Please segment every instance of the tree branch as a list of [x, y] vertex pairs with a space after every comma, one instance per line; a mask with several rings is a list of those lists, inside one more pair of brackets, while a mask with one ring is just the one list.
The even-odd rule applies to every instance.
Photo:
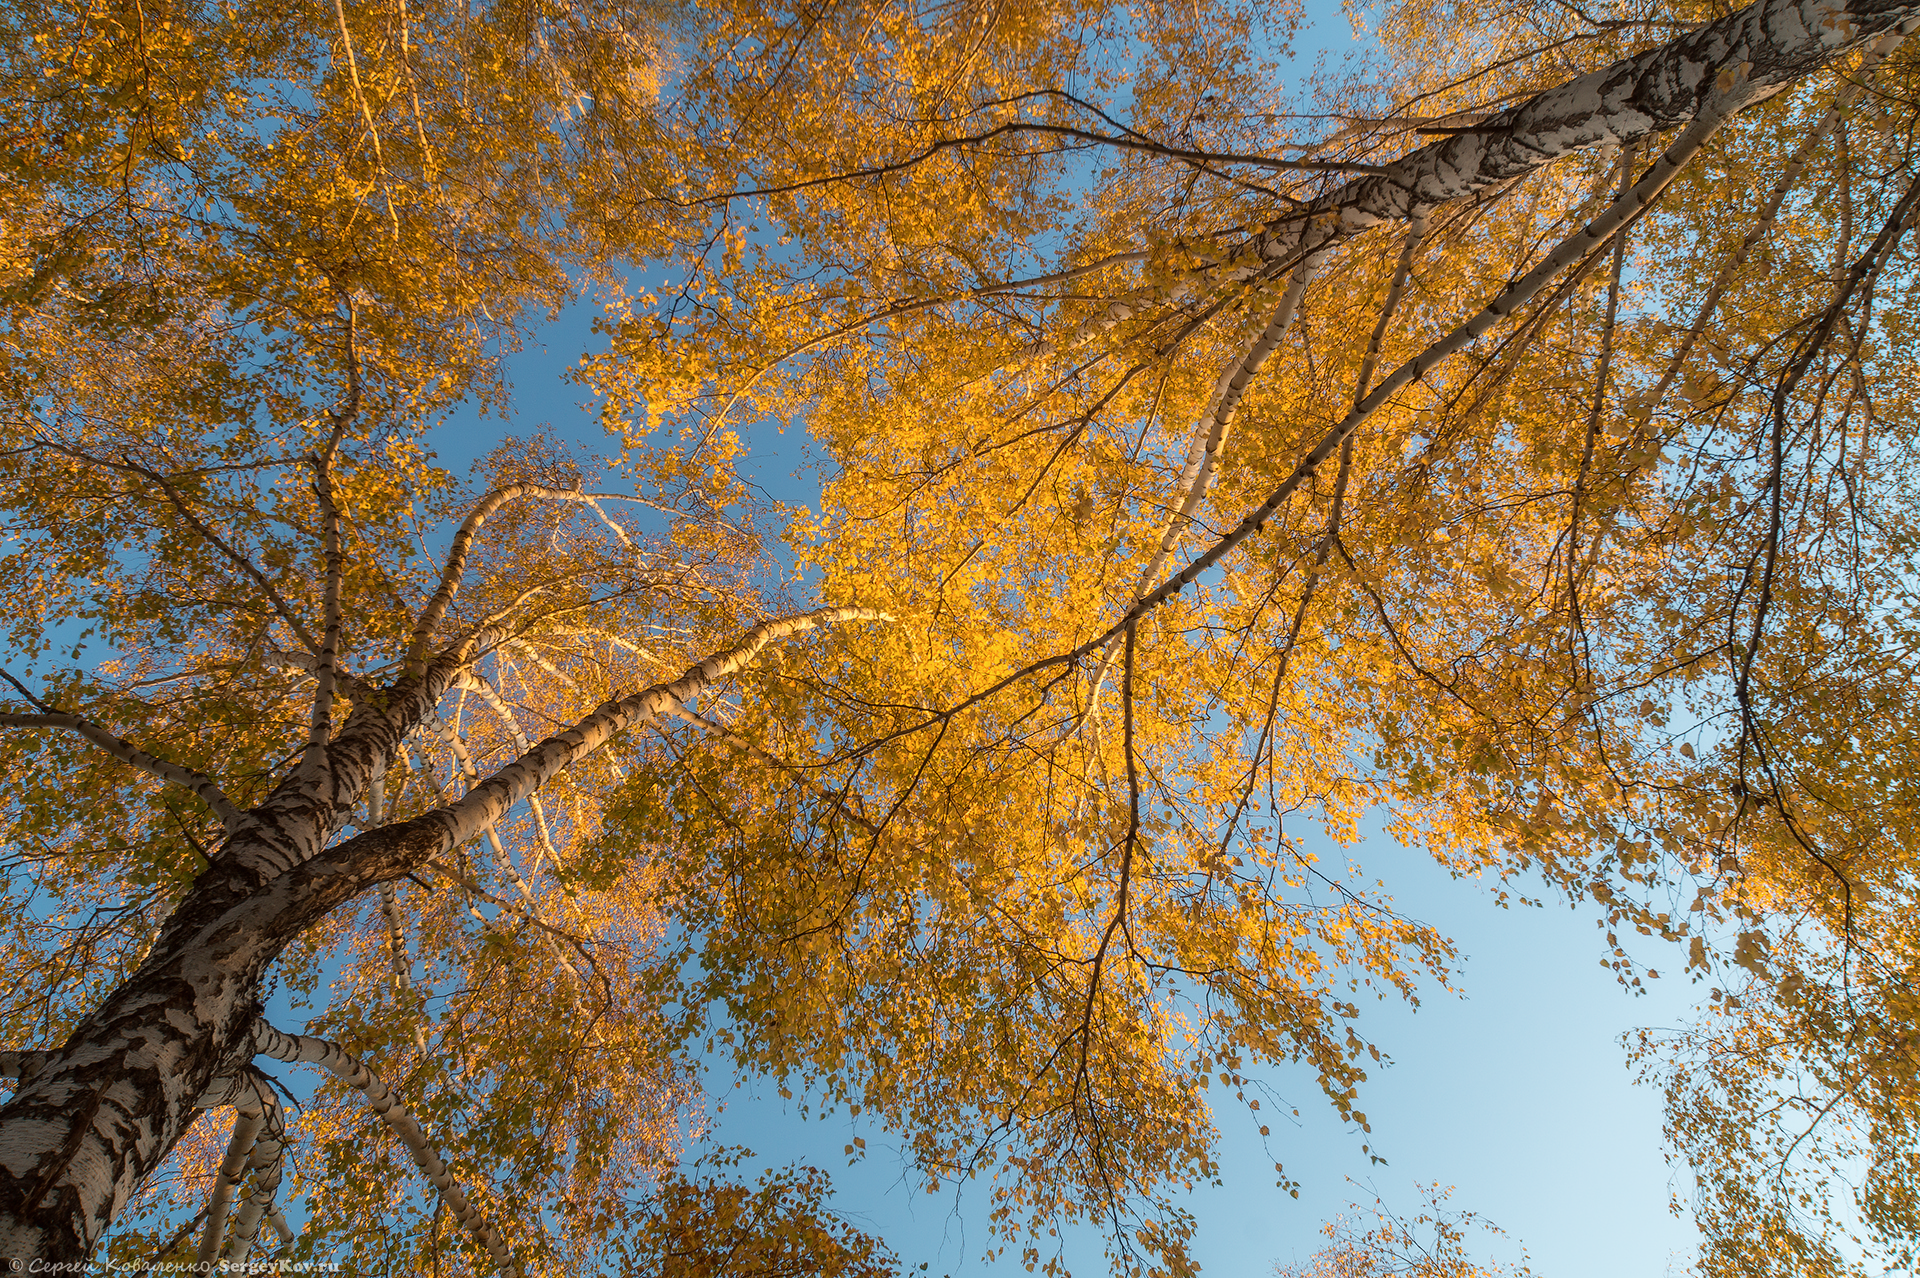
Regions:
[[1210, 152], [1174, 147], [1139, 138], [1115, 137], [1065, 125], [1025, 121], [1009, 121], [975, 134], [933, 140], [916, 153], [899, 160], [773, 186], [732, 190], [686, 203], [707, 204], [734, 199], [748, 199], [795, 193], [834, 184], [890, 176], [913, 168], [946, 151], [980, 145], [1002, 135], [1033, 133], [1160, 156], [1198, 165], [1221, 163], [1243, 164], [1275, 171], [1318, 173], [1381, 173], [1382, 166], [1335, 161], [1289, 160], [1265, 156]]
[[272, 608], [302, 645], [317, 656], [321, 647], [299, 620], [287, 602], [251, 559], [229, 544], [193, 512], [172, 482], [158, 472], [123, 458], [120, 463], [108, 463], [141, 475], [155, 483], [197, 534], [249, 577], [261, 591]]
[[255, 1025], [252, 1042], [255, 1052], [283, 1061], [319, 1065], [364, 1095], [378, 1117], [402, 1140], [415, 1162], [459, 1222], [485, 1248], [506, 1278], [519, 1278], [520, 1272], [510, 1249], [464, 1193], [426, 1137], [417, 1120], [365, 1063], [333, 1042], [316, 1037], [287, 1035], [262, 1021]]
[[[315, 473], [314, 488], [322, 519], [322, 542], [326, 568], [323, 595], [323, 634], [315, 665], [316, 688], [310, 719], [309, 736], [300, 767], [315, 776], [326, 770], [327, 746], [331, 739], [332, 703], [336, 681], [341, 630], [341, 595], [344, 573], [344, 557], [340, 541], [340, 519], [331, 484], [329, 458], [335, 444], [331, 440], [327, 452], [310, 459]], [[356, 377], [351, 399], [357, 407], [358, 389]], [[347, 418], [342, 416], [335, 431], [344, 430]]]
[[78, 715], [56, 711], [37, 714], [0, 712], [0, 727], [65, 729], [73, 732], [108, 754], [152, 776], [191, 791], [213, 811], [227, 833], [232, 833], [243, 819], [243, 815], [212, 779], [194, 769], [165, 760], [140, 749], [90, 720]]
[[577, 503], [590, 506], [601, 500], [629, 500], [625, 495], [556, 489], [533, 484], [513, 484], [491, 491], [477, 501], [455, 534], [436, 589], [418, 617], [412, 630], [405, 673], [417, 675], [425, 669], [433, 631], [445, 617], [458, 590], [475, 537], [486, 521], [508, 503], [521, 497]]
[[[1664, 44], [1575, 78], [1395, 160], [1377, 173], [1355, 180], [1286, 212], [1223, 258], [1236, 264], [1218, 273], [1226, 281], [1250, 279], [1275, 263], [1290, 263], [1379, 226], [1487, 189], [1592, 146], [1627, 142], [1711, 116], [1719, 120], [1768, 97], [1890, 29], [1912, 23], [1917, 5], [1870, 0], [1762, 0]], [[1049, 354], [1126, 321], [1138, 307], [1116, 303], [1038, 351]], [[1193, 290], [1192, 280], [1172, 284], [1160, 297], [1177, 302]]]
[[[1141, 572], [1134, 591], [1136, 599], [1147, 590], [1176, 549], [1212, 486], [1223, 448], [1246, 391], [1287, 332], [1321, 259], [1317, 255], [1300, 264], [1261, 334], [1217, 379], [1215, 391], [1194, 429], [1186, 465], [1171, 496], [1177, 506], [1161, 536], [1154, 556]], [[1118, 636], [1108, 643], [1096, 672], [1082, 724], [1094, 719], [1105, 678], [1110, 674], [1119, 641]]]
[[[1278, 703], [1288, 670], [1314, 594], [1339, 535], [1353, 458], [1353, 437], [1350, 433], [1343, 443], [1326, 526], [1307, 576], [1278, 660], [1269, 702], [1241, 794], [1219, 845], [1224, 856], [1256, 788], [1259, 770], [1276, 720]], [[1376, 370], [1386, 334], [1411, 274], [1414, 256], [1426, 233], [1428, 217], [1424, 211], [1413, 215], [1358, 373], [1353, 401], [1356, 407], [1365, 400]]]
[[1350, 413], [1324, 435], [1277, 488], [1232, 529], [1178, 573], [1128, 607], [1109, 627], [1071, 650], [1036, 660], [919, 722], [864, 743], [859, 752], [869, 752], [890, 741], [944, 721], [1040, 671], [1072, 665], [1100, 650], [1140, 617], [1185, 591], [1198, 577], [1255, 534], [1328, 459], [1337, 453], [1356, 429], [1409, 384], [1474, 341], [1532, 297], [1559, 272], [1640, 215], [1724, 121], [1717, 113], [1707, 112], [1687, 128], [1629, 191], [1498, 295], [1483, 310], [1403, 365], [1358, 403]]

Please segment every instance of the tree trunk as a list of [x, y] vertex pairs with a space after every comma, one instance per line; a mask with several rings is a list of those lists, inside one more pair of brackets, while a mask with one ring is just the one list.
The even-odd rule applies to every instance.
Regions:
[[[209, 1083], [250, 1059], [264, 972], [289, 943], [321, 917], [379, 882], [393, 879], [472, 835], [564, 766], [634, 720], [669, 708], [751, 657], [760, 643], [815, 623], [756, 628], [753, 640], [688, 672], [682, 679], [606, 705], [574, 729], [545, 741], [454, 805], [326, 848], [413, 725], [421, 721], [455, 677], [463, 657], [447, 653], [384, 693], [384, 709], [358, 709], [316, 762], [302, 762], [260, 807], [241, 816], [210, 869], [191, 887], [138, 971], [76, 1028], [64, 1046], [36, 1061], [0, 1113], [0, 1258], [70, 1262], [88, 1259], [118, 1212], [186, 1130]], [[1920, 3], [1765, 0], [1667, 44], [1546, 92], [1482, 125], [1430, 145], [1271, 224], [1252, 244], [1265, 263], [1296, 261], [1382, 222], [1401, 220], [1597, 143], [1628, 140], [1686, 123], [1706, 108], [1725, 113], [1769, 96], [1920, 12]]]
[[675, 679], [603, 704], [569, 729], [545, 739], [448, 806], [326, 846], [398, 752], [409, 730], [422, 722], [459, 675], [480, 637], [440, 654], [423, 672], [366, 699], [325, 751], [320, 767], [298, 766], [265, 802], [248, 814], [170, 918], [141, 968], [80, 1025], [61, 1049], [33, 1059], [13, 1098], [0, 1111], [0, 1259], [76, 1261], [87, 1259], [118, 1212], [186, 1130], [210, 1082], [251, 1060], [265, 968], [305, 929], [374, 885], [400, 877], [483, 832], [546, 781], [635, 723], [668, 712], [744, 666], [766, 645], [835, 621], [890, 619], [872, 609], [841, 607], [765, 622]]

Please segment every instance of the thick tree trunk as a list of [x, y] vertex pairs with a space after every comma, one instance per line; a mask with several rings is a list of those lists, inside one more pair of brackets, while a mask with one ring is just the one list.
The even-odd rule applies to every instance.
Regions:
[[828, 623], [887, 617], [870, 609], [833, 608], [759, 624], [732, 647], [711, 656], [675, 679], [604, 704], [571, 728], [546, 739], [447, 807], [326, 846], [417, 725], [456, 679], [473, 644], [435, 659], [418, 678], [408, 677], [353, 714], [318, 769], [300, 765], [242, 824], [179, 905], [141, 968], [76, 1029], [61, 1050], [36, 1057], [10, 1102], [0, 1109], [0, 1259], [78, 1261], [88, 1257], [117, 1213], [185, 1131], [208, 1084], [252, 1059], [263, 974], [285, 947], [322, 917], [379, 883], [396, 879], [483, 832], [562, 769], [585, 757], [634, 723], [669, 712], [748, 663], [765, 645]]
[[[210, 867], [184, 897], [139, 969], [76, 1028], [62, 1049], [37, 1059], [0, 1113], [0, 1259], [84, 1259], [116, 1214], [177, 1141], [195, 1116], [195, 1102], [213, 1080], [250, 1060], [264, 972], [284, 948], [319, 916], [366, 887], [317, 858], [373, 775], [385, 770], [405, 735], [451, 682], [455, 666], [450, 662], [394, 689], [385, 712], [357, 712], [329, 750], [325, 770], [299, 768], [259, 807], [245, 815]], [[377, 875], [393, 867], [368, 839], [364, 869]], [[427, 842], [378, 831], [396, 846]]]
[[1665, 44], [1548, 90], [1490, 119], [1413, 152], [1388, 165], [1384, 172], [1355, 180], [1272, 222], [1256, 243], [1262, 257], [1292, 261], [1385, 222], [1398, 222], [1527, 173], [1586, 148], [1609, 142], [1623, 144], [1686, 125], [1710, 108], [1725, 117], [1775, 94], [1920, 14], [1920, 4], [1881, 0], [1762, 0]]

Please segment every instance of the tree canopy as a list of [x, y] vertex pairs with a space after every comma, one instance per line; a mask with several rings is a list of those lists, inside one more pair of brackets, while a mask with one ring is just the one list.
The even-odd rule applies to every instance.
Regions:
[[[1447, 986], [1453, 946], [1304, 835], [1352, 844], [1367, 820], [1504, 896], [1556, 892], [1598, 917], [1620, 983], [1687, 974], [1709, 992], [1696, 1026], [1635, 1044], [1696, 1187], [1704, 1275], [1840, 1275], [1910, 1264], [1919, 1226], [1907, 742], [1913, 694], [1912, 186], [1916, 6], [1884, 4], [1382, 6], [1361, 74], [1295, 73], [1296, 8], [1017, 3], [702, 6], [374, 1], [270, 7], [133, 1], [5, 18], [4, 389], [7, 855], [0, 1254], [245, 1260], [270, 1228], [298, 1255], [414, 1269], [884, 1274], [893, 1258], [834, 1214], [813, 1168], [740, 1182], [723, 1152], [695, 1170], [700, 1054], [873, 1119], [899, 1138], [927, 1187], [991, 1177], [994, 1252], [1054, 1272], [1062, 1226], [1097, 1224], [1117, 1271], [1191, 1272], [1183, 1191], [1217, 1176], [1216, 1129], [1267, 1065], [1298, 1061], [1364, 1133], [1368, 1004]], [[581, 363], [610, 428], [606, 457], [524, 430], [462, 478], [435, 463], [432, 428], [463, 401], [506, 406], [499, 359], [547, 312], [586, 291], [606, 304], [609, 348]], [[1406, 1222], [1334, 1233], [1324, 1272], [1466, 1272], [1457, 1219], [1434, 1208], [1435, 1250]], [[799, 425], [824, 463], [817, 510], [763, 502], [737, 465], [758, 430]], [[336, 1080], [296, 1113], [256, 1060], [314, 1065]]]

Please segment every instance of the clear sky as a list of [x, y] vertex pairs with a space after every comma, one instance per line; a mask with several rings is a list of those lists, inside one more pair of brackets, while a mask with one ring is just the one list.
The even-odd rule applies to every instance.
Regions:
[[[1633, 1084], [1619, 1036], [1644, 1025], [1675, 1025], [1686, 1018], [1698, 990], [1671, 978], [1655, 982], [1648, 997], [1627, 996], [1602, 964], [1605, 948], [1591, 918], [1560, 905], [1501, 909], [1482, 883], [1451, 880], [1420, 853], [1375, 834], [1354, 853], [1367, 877], [1385, 879], [1402, 910], [1455, 938], [1463, 958], [1459, 997], [1435, 993], [1414, 1013], [1395, 1003], [1365, 1009], [1361, 1029], [1393, 1059], [1361, 1093], [1382, 1167], [1359, 1152], [1363, 1137], [1337, 1123], [1306, 1072], [1266, 1070], [1263, 1081], [1303, 1111], [1297, 1128], [1262, 1110], [1274, 1133], [1265, 1150], [1244, 1110], [1223, 1109], [1223, 1185], [1198, 1191], [1189, 1205], [1202, 1222], [1197, 1254], [1207, 1274], [1267, 1274], [1276, 1260], [1304, 1260], [1319, 1246], [1319, 1223], [1377, 1195], [1405, 1214], [1418, 1210], [1422, 1185], [1454, 1185], [1452, 1206], [1485, 1215], [1528, 1248], [1535, 1271], [1551, 1278], [1613, 1278], [1618, 1274], [1661, 1275], [1683, 1267], [1692, 1246], [1692, 1226], [1667, 1210], [1671, 1190], [1687, 1195], [1687, 1177], [1663, 1163], [1658, 1093]], [[749, 1146], [769, 1165], [803, 1160], [834, 1172], [837, 1208], [885, 1238], [910, 1266], [927, 1261], [933, 1274], [1024, 1274], [1012, 1260], [983, 1266], [985, 1205], [976, 1198], [915, 1193], [884, 1133], [846, 1119], [802, 1121], [770, 1084], [733, 1089], [731, 1077], [718, 1072], [708, 1080], [721, 1103], [714, 1139]], [[599, 423], [561, 373], [592, 343], [585, 306], [568, 313], [512, 362], [518, 431], [545, 423], [593, 448], [603, 444]], [[752, 440], [760, 482], [782, 500], [804, 501], [812, 487], [799, 466], [803, 441], [789, 434]], [[490, 449], [505, 424], [468, 418], [450, 423], [435, 436], [444, 462], [460, 465]], [[869, 1156], [850, 1169], [839, 1151], [856, 1133], [867, 1138]], [[1273, 1186], [1275, 1160], [1302, 1186], [1297, 1202]], [[1069, 1242], [1069, 1254], [1097, 1260], [1097, 1246]]]
[[[1355, 853], [1368, 877], [1386, 879], [1401, 909], [1455, 938], [1464, 959], [1460, 997], [1433, 994], [1415, 1014], [1396, 1004], [1364, 1009], [1361, 1029], [1393, 1059], [1361, 1092], [1372, 1137], [1342, 1128], [1305, 1071], [1267, 1070], [1261, 1080], [1303, 1111], [1296, 1127], [1262, 1109], [1275, 1134], [1263, 1147], [1250, 1116], [1236, 1107], [1223, 1110], [1223, 1184], [1194, 1193], [1189, 1205], [1201, 1222], [1196, 1255], [1209, 1275], [1265, 1275], [1276, 1261], [1303, 1261], [1320, 1246], [1320, 1223], [1378, 1195], [1405, 1214], [1419, 1210], [1423, 1184], [1454, 1185], [1451, 1207], [1478, 1212], [1512, 1236], [1490, 1253], [1506, 1260], [1523, 1243], [1536, 1272], [1550, 1278], [1657, 1277], [1684, 1268], [1693, 1250], [1692, 1226], [1669, 1212], [1670, 1194], [1687, 1195], [1690, 1179], [1663, 1161], [1659, 1093], [1634, 1085], [1619, 1038], [1636, 1027], [1683, 1022], [1698, 991], [1679, 980], [1655, 981], [1649, 997], [1627, 996], [1602, 964], [1605, 948], [1590, 916], [1558, 906], [1500, 909], [1482, 884], [1453, 881], [1416, 852], [1376, 834]], [[985, 1266], [985, 1196], [919, 1192], [885, 1133], [845, 1115], [807, 1122], [764, 1081], [735, 1089], [730, 1074], [714, 1072], [717, 1141], [751, 1147], [765, 1164], [807, 1161], [834, 1173], [837, 1209], [887, 1240], [909, 1268], [928, 1262], [930, 1274], [1024, 1275], [1013, 1259]], [[582, 305], [565, 314], [512, 362], [516, 432], [545, 424], [596, 449], [606, 442], [581, 390], [560, 378], [583, 352], [605, 346], [588, 332], [593, 309]], [[776, 497], [800, 504], [818, 489], [801, 468], [803, 441], [790, 434], [750, 439], [758, 480]], [[444, 426], [434, 439], [444, 461], [458, 466], [487, 451], [506, 429], [501, 421], [464, 418]], [[1321, 16], [1302, 44], [1339, 50], [1349, 45], [1345, 19], [1317, 4]], [[1097, 1241], [1069, 1238], [1065, 1249], [1080, 1273], [1099, 1273]], [[1273, 1184], [1276, 1158], [1302, 1186], [1297, 1202]], [[850, 1168], [840, 1151], [858, 1133], [868, 1142], [867, 1158]], [[1359, 1150], [1364, 1138], [1387, 1162], [1375, 1166]]]

